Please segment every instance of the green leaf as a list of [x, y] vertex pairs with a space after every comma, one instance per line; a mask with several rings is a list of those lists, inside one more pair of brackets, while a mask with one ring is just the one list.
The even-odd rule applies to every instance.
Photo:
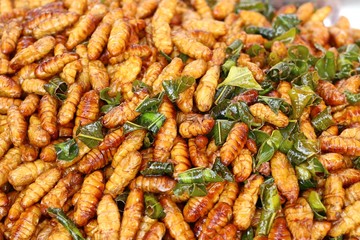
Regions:
[[333, 52], [329, 51], [327, 51], [325, 55], [316, 62], [315, 67], [321, 79], [328, 80], [332, 80], [334, 77], [335, 79], [336, 69], [335, 56]]
[[225, 180], [230, 182], [234, 182], [234, 177], [230, 170], [229, 170], [227, 166], [226, 166], [221, 162], [219, 157], [217, 157], [212, 168], [213, 171], [215, 172]]
[[309, 57], [309, 50], [306, 46], [300, 45], [292, 45], [294, 46], [290, 46], [288, 50], [288, 55], [290, 59], [295, 60], [303, 60], [307, 61]]
[[307, 199], [308, 202], [314, 214], [315, 219], [319, 220], [323, 220], [326, 219], [326, 209], [324, 205], [322, 203], [320, 199], [320, 197], [316, 191], [311, 191]]
[[66, 99], [66, 94], [68, 87], [66, 83], [60, 78], [56, 76], [57, 77], [53, 77], [48, 83], [44, 85], [44, 89], [52, 96], [55, 97], [61, 101]]
[[253, 240], [255, 235], [254, 232], [253, 228], [250, 226], [246, 231], [242, 233], [241, 238], [241, 240]]
[[276, 88], [274, 85], [276, 84], [269, 79], [267, 78], [260, 84], [263, 89], [264, 90], [259, 91], [259, 95], [265, 95], [267, 94]]
[[319, 79], [320, 78], [317, 72], [315, 71], [311, 72], [310, 72], [303, 74], [300, 78], [296, 78], [293, 82], [295, 84], [299, 86], [306, 86], [310, 87], [313, 91], [315, 91], [317, 87]]
[[352, 105], [355, 105], [360, 102], [360, 93], [352, 93], [348, 91], [345, 91], [345, 95], [348, 103]]
[[240, 89], [239, 88], [232, 86], [226, 85], [228, 86], [223, 86], [218, 89], [217, 90], [215, 94], [215, 99], [214, 104], [217, 105], [222, 102], [226, 99], [230, 99], [235, 95], [234, 93], [236, 89]]
[[254, 44], [252, 45], [247, 49], [246, 53], [252, 57], [258, 56], [260, 54], [264, 52], [266, 52], [266, 51], [263, 46], [262, 46], [258, 44]]
[[256, 169], [258, 169], [262, 163], [269, 161], [273, 156], [279, 147], [283, 139], [283, 138], [279, 130], [274, 130], [271, 135], [270, 138], [263, 142], [259, 149], [257, 154], [256, 157]]
[[191, 184], [196, 183], [204, 183], [217, 182], [221, 182], [225, 180], [215, 172], [212, 170], [208, 168], [204, 168], [198, 167], [199, 168], [194, 168], [187, 170], [183, 172], [178, 175], [178, 182], [181, 183]]
[[147, 164], [146, 168], [140, 172], [142, 175], [147, 176], [161, 176], [165, 175], [172, 176], [174, 170], [174, 166], [172, 163], [166, 162], [149, 161]]
[[331, 107], [327, 107], [327, 108], [314, 117], [311, 121], [312, 124], [317, 131], [323, 131], [327, 129], [331, 126], [335, 124], [335, 123], [331, 114]]
[[146, 129], [146, 128], [142, 126], [132, 122], [126, 121], [124, 125], [123, 126], [124, 135], [131, 132], [142, 129]]
[[48, 213], [53, 214], [59, 223], [61, 223], [69, 232], [74, 240], [85, 240], [85, 239], [80, 231], [77, 227], [66, 215], [61, 208], [49, 208], [47, 209]]
[[59, 160], [70, 161], [74, 159], [79, 153], [79, 149], [75, 139], [70, 139], [70, 140], [57, 144], [54, 145], [56, 152], [58, 161]]
[[353, 159], [353, 164], [355, 169], [360, 169], [360, 157], [357, 157], [354, 161]]
[[136, 120], [136, 124], [137, 124], [146, 128], [150, 131], [155, 134], [159, 131], [164, 122], [165, 122], [166, 118], [163, 114], [159, 113], [147, 112], [149, 113], [144, 113], [139, 116]]
[[151, 98], [148, 96], [136, 107], [135, 111], [142, 113], [151, 112], [158, 112], [158, 109], [163, 100], [164, 92], [162, 92], [153, 98]]
[[256, 129], [254, 130], [253, 130], [249, 133], [249, 137], [255, 140], [256, 141], [256, 145], [259, 146], [268, 139], [270, 138], [270, 135], [267, 133], [263, 131]]
[[345, 51], [340, 53], [338, 58], [337, 65], [338, 65], [337, 69], [338, 71], [335, 78], [340, 79], [347, 78], [359, 72], [359, 70], [354, 68], [359, 64], [360, 60], [360, 47], [355, 44], [349, 44], [348, 46], [347, 44]]
[[264, 45], [266, 49], [270, 49], [272, 45], [275, 41], [279, 41], [285, 43], [292, 43], [295, 39], [297, 33], [297, 29], [295, 28], [291, 28], [291, 29], [281, 35], [280, 35], [276, 37], [271, 41], [266, 42]]
[[164, 89], [167, 96], [168, 96], [170, 100], [174, 102], [179, 96], [179, 94], [183, 92], [187, 89], [191, 87], [195, 82], [195, 80], [193, 77], [187, 76], [182, 76], [182, 77], [172, 80], [164, 80], [162, 83], [162, 85]]
[[290, 97], [293, 111], [292, 116], [293, 119], [299, 119], [305, 107], [315, 104], [320, 100], [319, 96], [317, 96], [311, 88], [307, 86], [303, 86], [299, 87], [298, 86], [294, 86], [288, 93]]
[[226, 85], [235, 86], [248, 89], [262, 90], [261, 86], [257, 83], [252, 74], [250, 70], [246, 67], [240, 67], [232, 66], [228, 75], [224, 81], [223, 82], [219, 84], [217, 88], [219, 88]]
[[270, 40], [271, 38], [272, 40], [275, 36], [275, 31], [271, 28], [263, 27], [253, 26], [249, 26], [245, 28], [245, 32], [248, 34], [259, 34], [263, 37]]
[[258, 101], [264, 103], [268, 105], [274, 113], [278, 114], [278, 112], [280, 109], [283, 113], [288, 115], [291, 114], [292, 110], [292, 109], [291, 105], [287, 103], [284, 99], [280, 98], [271, 97], [263, 96], [259, 96], [258, 99]]
[[237, 39], [231, 43], [226, 49], [226, 53], [229, 54], [234, 55], [238, 55], [240, 54], [243, 47], [243, 42], [239, 39]]
[[121, 95], [119, 91], [115, 97], [110, 97], [108, 93], [110, 91], [110, 87], [107, 87], [100, 91], [100, 99], [106, 102], [107, 104], [101, 107], [101, 111], [102, 113], [106, 113], [110, 111], [114, 107], [119, 105], [121, 100]]
[[151, 132], [147, 132], [143, 141], [143, 146], [144, 148], [148, 148], [152, 146], [155, 140], [154, 134]]
[[275, 32], [276, 37], [285, 33], [291, 29], [295, 28], [300, 22], [300, 21], [296, 15], [294, 14], [279, 14], [275, 19], [272, 25], [273, 28]]
[[298, 133], [293, 136], [292, 136], [294, 140], [293, 148], [288, 151], [287, 156], [290, 161], [293, 165], [298, 165], [304, 162], [314, 156], [320, 152], [319, 145], [318, 141], [316, 141], [308, 140], [302, 133]]
[[272, 81], [277, 82], [281, 80], [284, 81], [290, 81], [299, 77], [300, 77], [308, 72], [308, 64], [303, 60], [289, 60], [291, 61], [285, 60], [287, 61], [280, 62], [272, 67], [268, 72], [266, 76], [266, 78], [271, 80]]
[[228, 119], [236, 121], [241, 121], [247, 124], [250, 128], [253, 126], [259, 127], [262, 124], [260, 122], [256, 122], [256, 120], [252, 115], [246, 103], [241, 101], [234, 103], [232, 103], [226, 107], [225, 117]]
[[226, 120], [216, 120], [214, 127], [212, 130], [210, 135], [215, 139], [215, 144], [218, 146], [224, 144], [229, 133], [235, 122]]
[[165, 215], [166, 215], [162, 206], [153, 194], [149, 193], [145, 193], [144, 197], [145, 203], [145, 214], [149, 217], [153, 219], [160, 219], [165, 217]]
[[172, 58], [168, 55], [162, 51], [160, 51], [160, 54], [165, 57], [166, 60], [170, 63], [172, 60]]
[[225, 100], [221, 102], [217, 105], [215, 106], [211, 109], [210, 114], [214, 119], [227, 119], [226, 114], [227, 108], [231, 103], [231, 101], [227, 99], [225, 99]]
[[240, 10], [249, 10], [256, 11], [261, 13], [271, 22], [275, 15], [275, 11], [274, 7], [267, 2], [265, 2], [257, 0], [242, 0], [239, 2], [240, 3], [236, 5], [235, 10], [236, 13], [239, 13]]
[[102, 125], [100, 121], [95, 121], [95, 122], [82, 126], [81, 126], [77, 129], [76, 134], [77, 138], [83, 142], [84, 144], [90, 148], [94, 148], [97, 147], [100, 142], [103, 141], [104, 136], [102, 130]]
[[180, 53], [177, 57], [181, 59], [183, 63], [187, 63], [186, 62], [189, 58], [189, 56], [183, 53]]
[[151, 93], [152, 91], [152, 87], [143, 82], [144, 81], [139, 80], [135, 80], [132, 84], [132, 91], [135, 92], [139, 91], [143, 89], [147, 90], [147, 92]]
[[126, 203], [129, 193], [129, 191], [127, 190], [123, 192], [118, 195], [115, 199], [116, 202], [118, 206], [120, 212], [123, 212], [125, 207]]
[[186, 193], [191, 197], [202, 197], [207, 195], [206, 185], [203, 183], [189, 183], [191, 184], [183, 183], [177, 183], [174, 188], [173, 191], [176, 196], [180, 196]]

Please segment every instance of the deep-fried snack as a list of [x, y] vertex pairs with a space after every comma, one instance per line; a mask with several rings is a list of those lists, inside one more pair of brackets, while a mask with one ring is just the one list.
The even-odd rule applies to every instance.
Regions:
[[13, 105], [8, 109], [7, 118], [7, 122], [9, 127], [10, 133], [10, 137], [11, 141], [15, 146], [19, 146], [25, 141], [27, 129], [28, 129], [28, 125], [26, 121], [24, 116], [21, 114], [18, 106]]

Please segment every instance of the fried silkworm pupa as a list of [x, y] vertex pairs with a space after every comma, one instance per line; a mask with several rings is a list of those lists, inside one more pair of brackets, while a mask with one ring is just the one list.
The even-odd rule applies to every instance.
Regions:
[[316, 92], [320, 95], [327, 105], [334, 106], [345, 104], [347, 102], [346, 99], [345, 94], [341, 93], [331, 82], [325, 81], [319, 81], [319, 83], [317, 87]]
[[15, 73], [15, 69], [14, 71], [10, 66], [10, 62], [9, 60], [0, 58], [0, 74], [13, 74]]
[[285, 127], [288, 125], [289, 121], [288, 117], [285, 114], [280, 111], [277, 114], [272, 111], [269, 106], [265, 105], [261, 103], [254, 103], [256, 104], [250, 106], [249, 109], [252, 115], [257, 118], [261, 119], [262, 121], [270, 123], [278, 127]]
[[7, 122], [9, 127], [10, 133], [10, 137], [11, 141], [15, 146], [19, 146], [25, 141], [28, 125], [24, 116], [20, 113], [19, 108], [18, 106], [13, 105], [8, 109]]
[[47, 94], [42, 97], [40, 101], [39, 108], [39, 115], [41, 123], [41, 127], [45, 130], [53, 137], [57, 136], [58, 132], [57, 123], [57, 118], [56, 120], [57, 114], [57, 108], [58, 104], [56, 99], [50, 95]]
[[192, 165], [196, 167], [208, 167], [209, 163], [208, 157], [206, 154], [206, 147], [208, 143], [208, 139], [204, 136], [200, 135], [195, 138], [192, 138], [188, 140], [189, 151], [189, 155]]
[[211, 19], [189, 19], [183, 23], [183, 27], [187, 30], [190, 31], [195, 30], [199, 30], [211, 33], [213, 34], [215, 38], [226, 34], [226, 26], [224, 22]]
[[35, 205], [28, 208], [23, 212], [21, 214], [19, 218], [15, 223], [11, 230], [11, 239], [30, 239], [36, 228], [41, 216], [41, 212], [39, 206]]
[[55, 40], [56, 39], [51, 36], [47, 36], [38, 40], [33, 44], [17, 53], [11, 60], [10, 62], [10, 66], [14, 69], [18, 69], [24, 66], [41, 59], [53, 49], [55, 45]]
[[325, 188], [323, 199], [324, 205], [326, 209], [327, 220], [332, 221], [333, 221], [337, 220], [340, 216], [341, 211], [344, 205], [345, 195], [345, 191], [342, 186], [341, 178], [335, 175], [331, 175], [326, 179]]
[[[97, 210], [97, 214], [98, 228], [99, 238], [102, 239], [106, 240], [117, 239], [119, 238], [120, 228], [120, 213], [116, 203], [110, 195], [104, 195], [100, 201]], [[133, 221], [128, 221], [131, 222]]]
[[46, 213], [48, 208], [63, 208], [65, 205], [66, 201], [68, 201], [74, 194], [80, 190], [82, 182], [83, 182], [83, 177], [80, 173], [76, 172], [70, 172], [58, 181], [56, 185], [42, 198], [41, 203], [41, 209], [43, 213]]
[[83, 67], [80, 60], [76, 60], [65, 65], [60, 74], [60, 77], [69, 85], [74, 83], [75, 81], [75, 79], [79, 72], [83, 71]]
[[19, 107], [20, 113], [25, 117], [31, 116], [37, 109], [38, 105], [39, 105], [40, 99], [37, 94], [28, 94]]
[[99, 150], [98, 148], [94, 148], [82, 158], [78, 164], [78, 170], [83, 173], [88, 174], [105, 166], [111, 161], [113, 157], [117, 150], [116, 148], [112, 148], [104, 150]]
[[286, 221], [284, 217], [277, 217], [274, 221], [270, 230], [268, 237], [269, 240], [281, 240], [279, 239], [287, 240], [291, 240], [291, 234], [287, 226]]
[[96, 219], [92, 219], [94, 220], [91, 220], [88, 224], [84, 226], [84, 231], [87, 236], [88, 237], [93, 238], [97, 238], [99, 235], [98, 227], [98, 223]]
[[271, 172], [274, 179], [277, 187], [282, 196], [284, 196], [290, 203], [294, 203], [297, 199], [300, 191], [297, 177], [295, 171], [290, 162], [284, 154], [278, 151], [277, 151], [271, 159], [270, 161], [271, 167]]
[[159, 76], [162, 71], [164, 66], [159, 62], [154, 62], [147, 68], [141, 81], [150, 86], [152, 86], [155, 81]]
[[323, 152], [331, 152], [345, 155], [356, 156], [360, 156], [360, 141], [352, 138], [345, 138], [338, 136], [327, 136], [323, 137], [318, 138], [320, 142], [320, 147]]
[[215, 19], [220, 20], [221, 20], [225, 19], [228, 15], [234, 11], [236, 0], [229, 0], [231, 1], [225, 0], [221, 0], [217, 2], [213, 8], [212, 13]]
[[41, 127], [41, 121], [35, 114], [31, 116], [29, 121], [28, 136], [30, 144], [31, 144], [37, 147], [45, 147], [50, 143], [51, 139], [51, 137], [49, 133]]
[[10, 147], [11, 147], [12, 143], [10, 136], [11, 135], [10, 130], [11, 129], [7, 128], [0, 134], [0, 157], [3, 157]]
[[125, 188], [136, 175], [140, 168], [142, 157], [140, 153], [136, 151], [135, 152], [131, 152], [126, 156], [120, 160], [110, 178], [106, 184], [106, 188], [105, 193], [109, 193], [114, 197], [122, 193]]
[[164, 195], [162, 196], [161, 196], [159, 201], [163, 208], [166, 215], [163, 219], [163, 223], [164, 222], [167, 229], [172, 237], [176, 239], [182, 239], [195, 240], [195, 237], [188, 223], [185, 221], [183, 216], [180, 210], [176, 204], [171, 200], [169, 196]]
[[43, 80], [34, 78], [34, 79], [24, 79], [21, 85], [22, 90], [27, 93], [33, 93], [39, 95], [46, 95], [47, 93], [44, 87], [47, 82]]
[[56, 161], [57, 157], [56, 151], [54, 145], [65, 141], [63, 139], [59, 139], [57, 140], [56, 140], [47, 145], [48, 146], [43, 147], [40, 153], [40, 159], [46, 162], [52, 162]]
[[213, 19], [212, 12], [210, 7], [206, 1], [207, 0], [193, 0], [191, 3], [196, 10], [199, 15], [204, 19]]
[[237, 183], [235, 182], [227, 182], [222, 193], [221, 194], [218, 203], [222, 202], [226, 203], [230, 206], [232, 207], [238, 195], [239, 191], [239, 187]]
[[103, 63], [99, 60], [94, 60], [96, 61], [90, 61], [89, 64], [89, 71], [90, 81], [92, 88], [93, 89], [99, 91], [100, 91], [109, 86], [109, 77], [106, 69]]
[[320, 240], [325, 238], [327, 234], [331, 227], [331, 223], [326, 221], [314, 221], [311, 233], [311, 239], [314, 240]]
[[139, 240], [143, 239], [145, 235], [156, 222], [158, 222], [157, 219], [153, 219], [145, 215], [142, 219], [140, 224], [139, 229], [136, 236], [136, 239]]
[[347, 187], [355, 183], [360, 181], [360, 170], [352, 168], [348, 168], [346, 169], [342, 169], [332, 173], [340, 177], [343, 187]]
[[166, 176], [151, 177], [139, 176], [133, 180], [130, 184], [130, 189], [134, 189], [137, 188], [143, 190], [144, 192], [161, 193], [169, 193], [175, 187], [176, 183], [176, 181]]
[[3, 97], [16, 98], [20, 98], [22, 92], [21, 89], [20, 85], [15, 82], [12, 78], [6, 76], [0, 75], [0, 96]]
[[230, 131], [224, 144], [221, 148], [220, 150], [220, 154], [221, 162], [226, 165], [229, 165], [240, 153], [244, 146], [246, 142], [249, 129], [245, 123], [236, 123], [232, 128]]
[[7, 54], [9, 54], [15, 50], [16, 48], [17, 43], [23, 29], [20, 21], [16, 19], [13, 19], [5, 25], [5, 27], [1, 40], [1, 49], [2, 53]]
[[42, 79], [46, 79], [51, 77], [62, 71], [65, 65], [78, 59], [79, 59], [79, 55], [75, 53], [70, 53], [66, 52], [61, 54], [50, 58], [40, 63], [35, 70], [35, 74], [37, 78]]
[[348, 188], [345, 191], [345, 205], [347, 206], [355, 202], [356, 201], [360, 200], [360, 182], [358, 182], [352, 185]]
[[136, 188], [131, 190], [127, 198], [124, 210], [120, 233], [120, 238], [121, 240], [132, 239], [136, 237], [136, 234], [139, 228], [142, 218], [142, 213], [144, 209], [144, 194], [142, 190]]
[[251, 153], [248, 149], [242, 149], [240, 153], [231, 164], [233, 168], [232, 170], [235, 178], [236, 183], [237, 182], [243, 182], [250, 176], [252, 172], [253, 160]]
[[332, 227], [328, 233], [329, 236], [334, 237], [340, 236], [348, 233], [360, 224], [360, 215], [358, 214], [360, 210], [360, 201], [357, 201], [352, 204], [346, 207], [342, 213], [340, 219], [335, 223], [334, 223]]
[[26, 142], [20, 146], [21, 158], [23, 162], [28, 162], [35, 161], [37, 158], [39, 154], [39, 148], [30, 144]]
[[333, 118], [335, 122], [339, 125], [343, 125], [347, 126], [355, 123], [359, 123], [360, 121], [360, 106], [349, 106], [344, 109], [345, 110], [339, 111], [333, 114]]
[[[19, 148], [12, 148], [8, 150], [5, 155], [0, 161], [0, 186], [3, 186], [8, 180], [8, 176], [11, 171], [17, 168], [21, 163], [21, 153]], [[1, 138], [1, 134], [0, 136]]]
[[82, 93], [82, 88], [79, 84], [75, 83], [70, 86], [67, 94], [67, 98], [64, 101], [59, 110], [58, 115], [58, 120], [57, 120], [60, 125], [64, 125], [68, 123], [73, 119], [76, 112], [76, 109], [80, 101]]
[[319, 156], [319, 160], [324, 167], [329, 171], [331, 172], [337, 170], [346, 168], [346, 162], [343, 156], [344, 155], [342, 155], [338, 153], [324, 153], [326, 154], [322, 154]]
[[99, 202], [102, 196], [104, 188], [104, 181], [103, 174], [99, 171], [95, 171], [86, 177], [80, 191], [80, 194], [75, 206], [74, 217], [74, 221], [77, 225], [81, 226], [85, 226], [88, 222], [96, 213], [96, 209]]
[[175, 180], [178, 175], [178, 174], [187, 170], [191, 168], [191, 163], [189, 159], [189, 155], [188, 146], [185, 140], [178, 136], [174, 141], [174, 145], [171, 151], [171, 159], [175, 166], [174, 167], [174, 175], [173, 173]]
[[100, 106], [99, 108], [100, 101], [100, 97], [98, 92], [94, 90], [93, 90], [86, 92], [81, 98], [77, 108], [75, 121], [74, 134], [75, 135], [77, 128], [84, 125], [95, 122], [98, 118], [98, 116], [100, 112]]
[[[18, 220], [21, 214], [24, 210], [24, 209], [21, 205], [21, 200], [24, 195], [25, 191], [21, 191], [17, 196], [14, 202], [9, 210], [8, 215], [5, 221], [14, 221]], [[13, 223], [14, 225], [14, 222]]]
[[310, 239], [311, 237], [311, 231], [313, 224], [313, 213], [309, 205], [305, 199], [301, 197], [296, 200], [296, 202], [291, 204], [287, 203], [284, 211], [287, 224], [294, 238], [299, 239]]
[[243, 230], [247, 229], [250, 226], [252, 218], [254, 215], [256, 207], [255, 205], [258, 198], [259, 190], [260, 185], [264, 182], [264, 178], [260, 175], [252, 175], [248, 180], [238, 197], [235, 201], [233, 208], [233, 218], [234, 218], [233, 222], [238, 229]]
[[158, 222], [154, 223], [146, 234], [145, 233], [144, 240], [158, 239], [162, 239], [164, 236], [166, 232], [166, 228], [164, 224], [165, 223]]
[[136, 17], [140, 18], [141, 19], [145, 19], [143, 18], [149, 17], [154, 13], [160, 1], [158, 0], [141, 0], [138, 5], [136, 13]]
[[190, 222], [196, 222], [200, 217], [204, 217], [212, 208], [217, 201], [225, 186], [225, 182], [217, 182], [219, 183], [214, 183], [210, 184], [207, 188], [208, 193], [206, 196], [202, 197], [193, 197], [189, 199], [185, 206], [183, 210], [183, 213], [185, 221]]
[[123, 19], [118, 19], [112, 24], [112, 29], [110, 33], [108, 41], [107, 48], [111, 55], [115, 56], [120, 54], [125, 51], [126, 48], [129, 41], [130, 33], [130, 27], [128, 23]]
[[176, 57], [174, 58], [173, 58], [171, 62], [165, 67], [163, 69], [157, 78], [154, 80], [152, 85], [153, 89], [153, 94], [155, 95], [159, 93], [164, 90], [162, 84], [164, 80], [172, 80], [177, 78], [181, 76], [181, 70], [182, 72], [184, 66], [183, 62], [180, 58]]
[[0, 220], [7, 215], [10, 205], [14, 204], [12, 203], [11, 203], [7, 196], [4, 192], [0, 191]]
[[200, 115], [195, 119], [193, 119], [182, 122], [179, 127], [179, 133], [180, 133], [182, 137], [187, 138], [195, 137], [199, 135], [205, 135], [209, 133], [212, 129], [215, 124], [215, 120], [211, 117], [208, 115]]
[[124, 141], [125, 137], [123, 133], [123, 129], [121, 128], [119, 128], [109, 133], [105, 136], [103, 141], [98, 145], [99, 150], [105, 150], [111, 148], [116, 148]]
[[69, 240], [73, 239], [70, 233], [60, 222], [56, 221], [55, 221], [52, 223], [54, 226], [52, 230], [47, 239], [50, 240], [62, 239], [63, 240]]
[[210, 109], [213, 104], [215, 94], [217, 85], [218, 85], [218, 80], [220, 76], [220, 67], [216, 65], [215, 65], [211, 67], [210, 67], [205, 74], [200, 80], [199, 84], [196, 89], [195, 94], [195, 101], [198, 108], [201, 112], [205, 112], [210, 110]]
[[44, 172], [36, 179], [34, 183], [30, 184], [26, 190], [25, 191], [24, 197], [22, 198], [21, 203], [22, 207], [26, 208], [36, 203], [48, 192], [52, 189], [60, 178], [61, 176], [61, 171], [55, 167]]

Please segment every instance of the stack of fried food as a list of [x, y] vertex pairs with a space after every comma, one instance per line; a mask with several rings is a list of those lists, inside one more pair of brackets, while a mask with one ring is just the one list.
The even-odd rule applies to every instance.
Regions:
[[360, 239], [360, 30], [352, 29], [346, 17], [340, 17], [334, 26], [328, 27], [322, 22], [332, 12], [330, 7], [318, 7], [309, 2], [299, 6], [289, 5], [276, 9], [263, 1], [211, 0], [0, 0], [0, 239], [274, 239]]

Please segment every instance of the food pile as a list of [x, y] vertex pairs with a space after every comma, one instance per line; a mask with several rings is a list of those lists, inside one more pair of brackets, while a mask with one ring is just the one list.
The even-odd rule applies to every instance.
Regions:
[[352, 29], [346, 17], [340, 17], [334, 26], [327, 27], [322, 23], [332, 10], [327, 6], [319, 8], [309, 2], [299, 6], [288, 5], [276, 10], [270, 4], [259, 1], [216, 0], [66, 0], [62, 1], [42, 0], [0, 0], [0, 239], [264, 239], [360, 239], [360, 38], [360, 30]]

